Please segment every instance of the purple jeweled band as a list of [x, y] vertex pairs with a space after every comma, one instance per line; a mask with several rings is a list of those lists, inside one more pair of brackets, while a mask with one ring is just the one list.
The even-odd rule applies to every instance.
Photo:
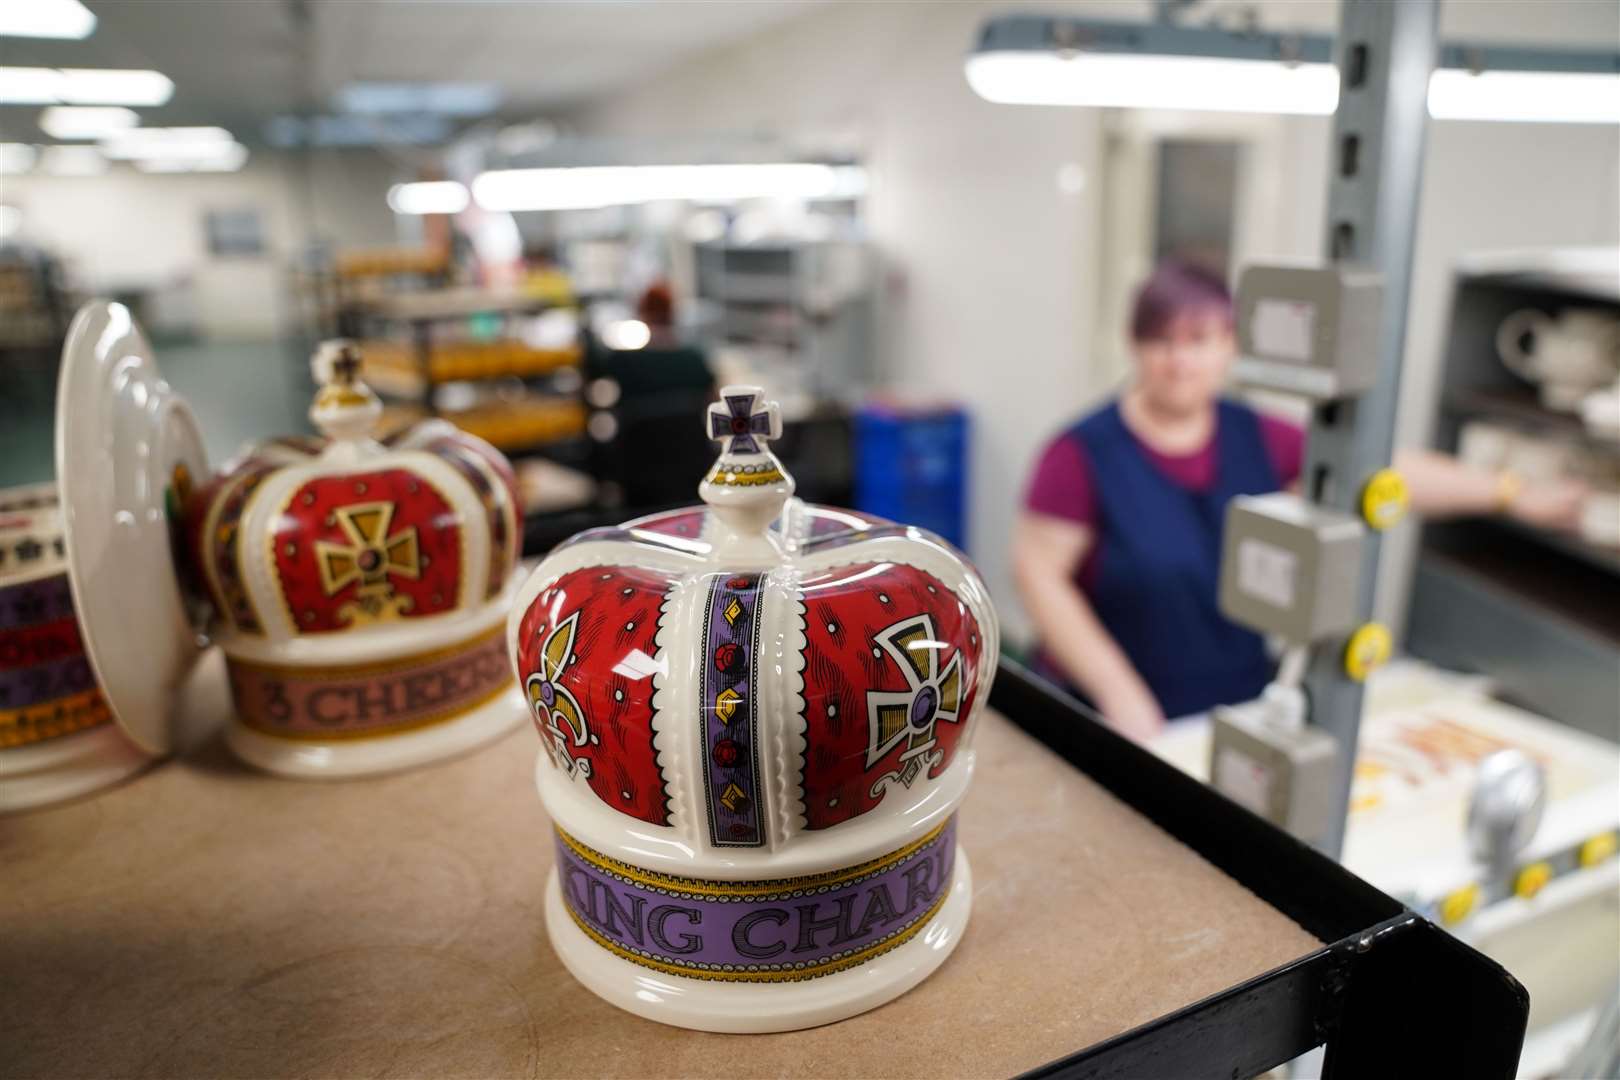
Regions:
[[66, 572], [15, 585], [0, 587], [0, 630], [30, 626], [74, 617], [73, 601]]
[[627, 961], [668, 974], [708, 980], [754, 982], [802, 981], [854, 967], [903, 944], [921, 931], [946, 900], [955, 866], [955, 816], [924, 837], [880, 858], [837, 871], [773, 881], [735, 882], [681, 878], [649, 871], [606, 857], [556, 829], [557, 864], [563, 900], [574, 922], [595, 943]]
[[760, 574], [715, 575], [711, 585], [704, 618], [704, 651], [699, 716], [705, 758], [704, 787], [710, 842], [720, 847], [758, 847], [764, 843], [763, 815], [760, 803], [759, 764], [755, 694], [759, 639]]
[[82, 652], [26, 667], [0, 667], [0, 708], [22, 708], [79, 694], [94, 688], [96, 683], [88, 658]]

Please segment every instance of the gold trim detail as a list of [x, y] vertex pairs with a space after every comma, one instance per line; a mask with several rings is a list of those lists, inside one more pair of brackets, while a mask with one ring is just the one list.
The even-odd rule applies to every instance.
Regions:
[[504, 623], [498, 623], [458, 643], [400, 657], [365, 664], [328, 666], [305, 665], [268, 664], [228, 656], [229, 665], [273, 676], [312, 681], [362, 677], [390, 674], [473, 650], [504, 633]]
[[553, 825], [557, 835], [582, 860], [603, 871], [639, 884], [697, 897], [729, 897], [764, 898], [781, 893], [844, 883], [885, 871], [938, 838], [954, 818], [949, 818], [924, 836], [888, 854], [843, 869], [796, 877], [755, 881], [723, 882], [670, 875], [642, 869], [611, 858], [582, 844], [561, 828]]
[[733, 469], [724, 469], [718, 463], [707, 477], [707, 482], [720, 486], [741, 487], [762, 486], [786, 480], [785, 474], [779, 469], [774, 467], [758, 472], [745, 472]]
[[100, 726], [112, 720], [111, 710], [97, 687], [73, 695], [16, 709], [0, 710], [0, 749], [25, 746], [76, 733]]

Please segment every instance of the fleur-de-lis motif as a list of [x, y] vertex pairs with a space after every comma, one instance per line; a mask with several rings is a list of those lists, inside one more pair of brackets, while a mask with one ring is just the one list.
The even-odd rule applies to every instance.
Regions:
[[529, 675], [525, 681], [525, 690], [545, 747], [552, 761], [571, 776], [578, 775], [588, 779], [591, 775], [591, 762], [587, 758], [574, 756], [574, 750], [597, 742], [597, 737], [590, 732], [587, 718], [576, 697], [559, 681], [571, 657], [579, 619], [577, 612], [552, 629], [541, 647], [538, 671]]

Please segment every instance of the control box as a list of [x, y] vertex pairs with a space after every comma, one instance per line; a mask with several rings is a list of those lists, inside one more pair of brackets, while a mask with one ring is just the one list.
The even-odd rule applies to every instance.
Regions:
[[1219, 609], [1231, 620], [1261, 633], [1277, 635], [1293, 643], [1306, 644], [1348, 631], [1357, 621], [1357, 595], [1365, 527], [1355, 516], [1309, 503], [1290, 492], [1238, 497], [1229, 504], [1225, 521], [1218, 598]]
[[1235, 366], [1236, 378], [1244, 384], [1303, 396], [1318, 402], [1357, 396], [1371, 387], [1376, 378], [1382, 295], [1382, 276], [1371, 270], [1336, 265], [1323, 267], [1295, 266], [1250, 266], [1241, 271], [1235, 303], [1240, 357]]
[[1213, 713], [1210, 772], [1212, 786], [1229, 798], [1301, 839], [1313, 842], [1326, 835], [1333, 814], [1336, 785], [1337, 744], [1331, 735], [1318, 727], [1279, 725], [1270, 714], [1273, 705], [1264, 698], [1234, 706], [1218, 706]]

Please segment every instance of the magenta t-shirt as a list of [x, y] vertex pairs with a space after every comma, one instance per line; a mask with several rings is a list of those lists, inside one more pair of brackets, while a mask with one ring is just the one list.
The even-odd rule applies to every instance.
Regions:
[[[1049, 443], [1039, 459], [1023, 501], [1027, 510], [1089, 526], [1093, 538], [1074, 579], [1089, 593], [1095, 584], [1101, 540], [1095, 487], [1090, 460], [1081, 442], [1066, 432]], [[1211, 489], [1216, 479], [1216, 432], [1212, 430], [1209, 440], [1198, 450], [1185, 454], [1167, 455], [1136, 439], [1150, 463], [1175, 484], [1197, 494]], [[1266, 451], [1284, 489], [1293, 483], [1301, 472], [1304, 447], [1304, 430], [1290, 421], [1256, 413]]]

